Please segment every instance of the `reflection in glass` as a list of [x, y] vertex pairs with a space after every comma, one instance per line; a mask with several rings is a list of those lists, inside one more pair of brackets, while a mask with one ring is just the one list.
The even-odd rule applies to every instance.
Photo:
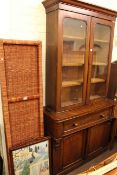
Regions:
[[96, 24], [96, 26], [94, 34], [94, 38], [93, 53], [92, 52], [93, 56], [92, 68], [91, 81], [90, 98], [91, 99], [93, 99], [105, 96], [106, 88], [106, 83], [108, 64], [109, 45], [110, 39], [110, 27], [108, 26], [103, 25], [99, 24]]
[[116, 87], [115, 94], [116, 99], [117, 97], [117, 89]]
[[63, 24], [63, 50], [62, 69], [62, 86], [61, 101], [61, 105], [62, 107], [72, 105], [76, 103], [80, 103], [82, 102], [83, 94], [83, 84], [84, 64], [85, 51], [86, 27], [86, 23], [80, 20], [76, 19], [69, 18], [65, 18]]

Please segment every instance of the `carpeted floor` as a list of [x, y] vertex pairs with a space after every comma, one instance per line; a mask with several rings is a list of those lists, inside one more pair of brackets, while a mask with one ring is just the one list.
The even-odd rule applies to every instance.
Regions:
[[87, 170], [92, 166], [93, 166], [102, 161], [110, 156], [115, 153], [117, 153], [117, 143], [116, 141], [112, 150], [108, 150], [101, 154], [97, 157], [89, 162], [81, 166], [70, 173], [66, 175], [77, 175]]

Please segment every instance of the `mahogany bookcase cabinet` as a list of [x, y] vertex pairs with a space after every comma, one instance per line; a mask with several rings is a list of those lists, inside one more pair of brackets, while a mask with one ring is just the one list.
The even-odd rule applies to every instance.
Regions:
[[47, 22], [47, 41], [46, 76], [46, 94], [45, 121], [45, 128], [46, 134], [52, 136], [52, 160], [53, 174], [64, 174], [70, 171], [89, 159], [97, 155], [105, 149], [111, 141], [113, 136], [112, 132], [113, 120], [113, 109], [114, 105], [112, 101], [106, 98], [108, 89], [110, 69], [114, 26], [114, 22], [117, 15], [117, 12], [75, 0], [47, 0], [43, 2], [43, 4], [46, 10]]

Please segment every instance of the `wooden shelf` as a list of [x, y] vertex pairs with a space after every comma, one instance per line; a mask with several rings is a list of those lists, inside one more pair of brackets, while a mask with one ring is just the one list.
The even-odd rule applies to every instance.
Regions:
[[93, 65], [96, 66], [107, 66], [107, 64], [102, 62], [93, 62]]
[[[81, 79], [77, 80], [79, 81], [63, 81], [62, 83], [62, 87], [67, 87], [74, 86], [78, 86], [82, 84], [83, 80]], [[94, 83], [98, 83], [105, 82], [105, 80], [100, 78], [91, 78], [91, 83], [93, 84]]]
[[74, 86], [78, 86], [82, 84], [83, 80], [79, 80], [77, 81], [63, 81], [62, 83], [62, 87], [67, 87]]
[[91, 83], [98, 83], [105, 82], [105, 80], [100, 78], [91, 78]]
[[95, 38], [94, 43], [109, 43], [109, 41], [105, 40], [96, 39]]
[[[71, 41], [76, 40], [85, 40], [85, 38], [80, 37], [76, 36], [64, 35], [63, 37], [65, 41], [68, 41], [73, 40]], [[109, 43], [109, 41], [105, 40], [96, 39], [95, 38], [94, 43]]]
[[69, 106], [74, 104], [81, 103], [82, 102], [82, 98], [79, 99], [79, 97], [77, 100], [73, 100], [64, 102], [62, 102], [62, 107]]
[[63, 62], [63, 67], [68, 66], [68, 67], [77, 66], [75, 67], [79, 66], [83, 66], [85, 64], [81, 62], [77, 63], [73, 62], [72, 63], [68, 62], [64, 63]]
[[65, 35], [63, 37], [65, 41], [68, 41], [73, 40], [71, 41], [76, 40], [85, 40], [85, 38], [75, 36]]
[[[71, 62], [73, 63], [67, 62], [65, 64], [64, 62], [62, 66], [64, 67], [67, 66], [65, 67], [69, 66], [67, 67], [77, 66], [75, 67], [79, 66], [83, 66], [85, 64], [82, 62], [77, 63]], [[93, 62], [93, 65], [96, 66], [107, 66], [107, 64], [102, 62]]]
[[101, 98], [101, 96], [97, 95], [91, 95], [90, 98], [91, 100], [99, 98]]

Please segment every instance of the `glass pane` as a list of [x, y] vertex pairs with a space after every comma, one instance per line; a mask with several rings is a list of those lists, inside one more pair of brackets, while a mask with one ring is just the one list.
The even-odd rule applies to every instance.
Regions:
[[83, 82], [84, 66], [85, 48], [86, 48], [85, 44], [86, 36], [86, 23], [83, 21], [75, 19], [69, 18], [65, 18], [63, 24], [63, 50], [62, 69], [62, 90], [61, 105], [62, 107], [72, 105], [76, 103], [81, 103], [83, 99]]
[[117, 97], [117, 89], [116, 87], [115, 94], [116, 99]]
[[110, 27], [108, 26], [103, 25], [99, 24], [96, 24], [96, 26], [94, 34], [94, 38], [93, 53], [92, 71], [91, 78], [91, 86], [90, 95], [90, 99], [93, 99], [105, 96], [106, 88], [106, 80], [107, 76], [108, 62], [109, 46], [110, 38]]

